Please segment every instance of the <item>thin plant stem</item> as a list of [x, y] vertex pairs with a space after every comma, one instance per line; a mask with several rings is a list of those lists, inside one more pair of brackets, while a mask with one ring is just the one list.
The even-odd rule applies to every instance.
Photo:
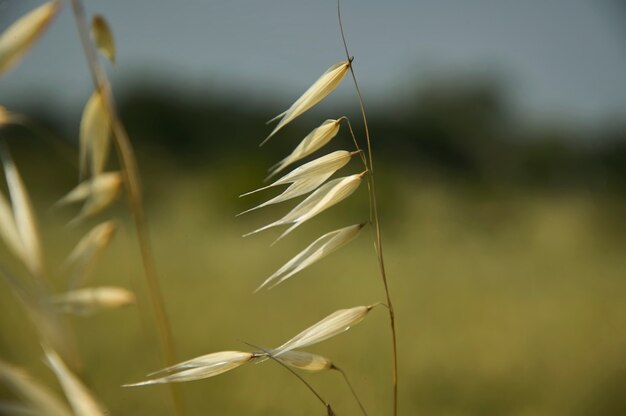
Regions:
[[[131, 143], [125, 128], [121, 122], [115, 108], [110, 83], [100, 62], [89, 36], [85, 13], [81, 0], [71, 0], [73, 13], [92, 79], [95, 88], [100, 91], [106, 109], [110, 118], [115, 146], [121, 166], [121, 170], [129, 197], [129, 202], [137, 234], [149, 295], [155, 316], [163, 358], [167, 367], [175, 364], [175, 354], [172, 334], [159, 283], [145, 219], [138, 168]], [[168, 385], [175, 414], [182, 415], [183, 411], [182, 401], [174, 386]]]
[[291, 368], [287, 365], [275, 357], [271, 352], [267, 350], [246, 342], [244, 343], [253, 348], [258, 349], [263, 352], [265, 356], [277, 363], [287, 370], [304, 384], [316, 397], [325, 407], [328, 410], [329, 414], [334, 414], [330, 405], [313, 387], [313, 386]]
[[[368, 170], [368, 163], [366, 157], [364, 153], [361, 149], [356, 138], [354, 131], [348, 117], [343, 115], [343, 119], [345, 119], [347, 124], [356, 149], [359, 153], [363, 164], [365, 169]], [[368, 191], [369, 213], [369, 220], [370, 224], [373, 224], [373, 208], [374, 204], [372, 200], [373, 193], [371, 191], [370, 181], [368, 179], [367, 183]]]
[[334, 365], [331, 368], [337, 371], [342, 375], [344, 380], [348, 386], [351, 391], [361, 410], [364, 415], [364, 416], [368, 416], [364, 406], [358, 396], [353, 386], [350, 382], [345, 371], [338, 367]]
[[[368, 177], [370, 188], [374, 219], [375, 239], [374, 244], [377, 255], [381, 277], [384, 286], [389, 315], [392, 340], [392, 377], [393, 399], [393, 415], [397, 416], [398, 410], [398, 370], [397, 347], [397, 338], [395, 324], [395, 316], [390, 294], [384, 262], [381, 233], [380, 230], [380, 220], [375, 189], [375, 180], [371, 142], [363, 98], [357, 81], [353, 67], [352, 61], [350, 65], [351, 76], [354, 82], [364, 126], [365, 138], [366, 137], [369, 168], [370, 175]], [[351, 61], [352, 59], [349, 53], [345, 36], [341, 17], [340, 0], [337, 0], [337, 11], [342, 40], [347, 58]]]

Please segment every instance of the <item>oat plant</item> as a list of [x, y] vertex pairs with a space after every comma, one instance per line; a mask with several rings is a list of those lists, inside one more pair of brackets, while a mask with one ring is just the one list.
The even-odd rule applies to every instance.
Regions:
[[[385, 306], [388, 311], [392, 346], [392, 389], [393, 415], [397, 415], [398, 409], [397, 386], [397, 374], [398, 366], [395, 315], [390, 293], [384, 259], [379, 213], [377, 201], [372, 146], [364, 102], [354, 70], [353, 59], [349, 52], [342, 22], [340, 4], [337, 0], [337, 14], [346, 60], [334, 64], [325, 72], [285, 111], [269, 122], [279, 120], [276, 126], [261, 145], [265, 143], [289, 123], [327, 97], [341, 82], [349, 71], [354, 84], [363, 124], [365, 152], [361, 147], [349, 120], [345, 115], [324, 122], [305, 137], [292, 153], [270, 169], [270, 178], [292, 164], [314, 153], [333, 139], [338, 133], [342, 122], [346, 123], [355, 147], [352, 151], [338, 151], [318, 158], [301, 166], [269, 186], [292, 183], [281, 195], [261, 204], [254, 209], [286, 200], [314, 190], [307, 198], [281, 219], [255, 230], [251, 234], [276, 226], [291, 225], [278, 239], [282, 238], [301, 224], [348, 197], [356, 190], [363, 178], [367, 181], [370, 207], [370, 215], [367, 224], [373, 228], [373, 241], [386, 300]], [[257, 290], [267, 286], [272, 288], [353, 240], [366, 223], [361, 223], [332, 231], [320, 237], [265, 280]], [[360, 173], [325, 181], [348, 162], [344, 160], [355, 154], [360, 154], [364, 170]]]
[[[74, 18], [94, 86], [94, 90], [84, 109], [80, 125], [79, 151], [79, 185], [59, 201], [58, 205], [83, 202], [82, 210], [70, 225], [82, 222], [103, 211], [117, 199], [122, 190], [126, 191], [138, 238], [149, 296], [151, 300], [165, 365], [174, 364], [174, 346], [158, 280], [144, 213], [138, 169], [128, 134], [117, 113], [107, 74], [98, 54], [115, 63], [116, 48], [112, 32], [105, 18], [96, 14], [89, 23], [81, 0], [51, 0], [32, 10], [8, 27], [0, 36], [0, 76], [15, 67], [67, 4]], [[108, 244], [115, 230], [114, 222], [106, 222], [95, 227], [78, 244], [67, 260], [64, 272], [71, 276], [66, 293], [54, 295], [49, 289], [35, 220], [25, 188], [7, 150], [2, 147], [2, 158], [11, 198], [11, 205], [0, 195], [0, 236], [14, 256], [23, 262], [30, 276], [26, 281], [9, 270], [0, 270], [2, 275], [25, 306], [40, 334], [40, 338], [49, 364], [58, 377], [76, 414], [101, 414], [85, 397], [84, 390], [62, 360], [77, 357], [76, 351], [57, 354], [57, 350], [70, 345], [67, 331], [58, 315], [59, 311], [86, 314], [103, 308], [118, 307], [134, 302], [134, 295], [125, 289], [110, 287], [81, 287], [99, 255]], [[14, 114], [0, 106], [0, 128], [12, 123], [38, 133], [42, 129], [23, 115]], [[111, 145], [116, 149], [120, 168], [119, 172], [106, 171]], [[170, 389], [175, 414], [182, 414], [182, 407], [175, 391]]]
[[[265, 186], [242, 195], [242, 197], [276, 187], [287, 186], [282, 193], [238, 215], [308, 195], [284, 216], [244, 235], [248, 236], [276, 227], [287, 227], [274, 243], [284, 238], [301, 225], [349, 197], [357, 190], [363, 181], [367, 182], [370, 215], [368, 219], [325, 233], [297, 254], [259, 285], [256, 290], [271, 289], [354, 240], [365, 226], [373, 227], [373, 242], [385, 293], [386, 302], [353, 307], [335, 311], [275, 348], [263, 348], [248, 344], [254, 351], [225, 351], [212, 353], [191, 359], [148, 375], [149, 379], [126, 386], [142, 386], [155, 384], [192, 381], [215, 376], [253, 362], [274, 361], [288, 369], [311, 391], [324, 406], [328, 414], [334, 414], [331, 405], [302, 377], [293, 369], [317, 372], [331, 370], [340, 371], [364, 414], [368, 414], [344, 371], [328, 358], [302, 350], [346, 331], [363, 320], [374, 307], [382, 305], [388, 310], [392, 345], [392, 414], [397, 416], [397, 360], [395, 319], [384, 263], [379, 213], [377, 204], [371, 140], [363, 101], [353, 67], [353, 58], [349, 54], [344, 34], [338, 1], [337, 10], [346, 59], [331, 66], [286, 110], [269, 121], [278, 123], [260, 145], [264, 145], [272, 138], [278, 135], [300, 116], [330, 95], [349, 73], [354, 82], [361, 113], [365, 136], [359, 141], [349, 120], [345, 115], [323, 121], [302, 139], [292, 152], [270, 168], [266, 182], [293, 165], [314, 154], [335, 138], [344, 125], [353, 142], [354, 149], [334, 151], [304, 163]], [[351, 159], [357, 155], [362, 162], [362, 171], [331, 179], [333, 175], [346, 166]], [[365, 141], [364, 150], [359, 143]]]
[[[144, 214], [138, 170], [129, 137], [117, 113], [107, 74], [98, 52], [114, 64], [116, 51], [113, 33], [103, 16], [94, 16], [89, 23], [81, 0], [52, 0], [35, 9], [9, 27], [0, 37], [0, 75], [15, 66], [67, 3], [72, 11], [95, 90], [85, 105], [80, 125], [79, 152], [79, 183], [56, 205], [82, 203], [82, 209], [69, 225], [85, 222], [108, 207], [125, 191], [130, 204], [139, 242], [143, 266], [165, 358], [165, 367], [148, 375], [146, 380], [125, 385], [132, 387], [193, 381], [213, 377], [251, 363], [274, 362], [288, 369], [322, 404], [328, 416], [336, 414], [331, 405], [298, 371], [340, 373], [363, 414], [367, 415], [366, 409], [344, 370], [329, 358], [304, 350], [328, 339], [339, 335], [363, 321], [373, 309], [382, 305], [389, 313], [392, 345], [393, 416], [397, 415], [397, 361], [395, 319], [385, 269], [376, 192], [371, 140], [363, 101], [345, 39], [338, 1], [337, 10], [346, 59], [331, 66], [286, 110], [270, 121], [278, 123], [261, 143], [265, 145], [272, 137], [287, 134], [289, 124], [326, 98], [337, 88], [349, 73], [354, 83], [362, 118], [364, 137], [358, 139], [347, 116], [343, 115], [321, 122], [304, 137], [291, 153], [271, 167], [267, 179], [271, 183], [243, 196], [277, 187], [286, 187], [282, 193], [244, 212], [252, 211], [299, 198], [303, 199], [284, 216], [247, 234], [253, 234], [277, 227], [286, 227], [276, 241], [286, 237], [302, 225], [350, 197], [365, 181], [368, 189], [369, 217], [319, 236], [258, 285], [256, 291], [274, 288], [357, 238], [365, 227], [372, 227], [373, 242], [385, 293], [385, 302], [367, 303], [334, 311], [275, 347], [269, 348], [247, 344], [247, 351], [233, 350], [210, 353], [175, 364], [173, 343], [158, 281]], [[63, 318], [64, 313], [87, 315], [103, 309], [122, 307], [134, 302], [134, 294], [122, 288], [88, 286], [90, 272], [115, 233], [116, 221], [107, 221], [95, 226], [80, 240], [63, 265], [63, 273], [67, 279], [67, 291], [55, 294], [49, 289], [45, 264], [30, 199], [7, 149], [2, 146], [0, 152], [10, 195], [10, 202], [0, 193], [0, 236], [11, 253], [23, 263], [30, 277], [22, 279], [10, 270], [0, 269], [0, 273], [24, 305], [39, 333], [46, 361], [59, 380], [67, 399], [67, 404], [12, 365], [0, 362], [0, 377], [23, 399], [25, 403], [0, 403], [0, 410], [40, 411], [45, 408], [51, 414], [102, 415], [105, 411], [72, 370], [66, 359], [79, 356], [73, 349], [72, 335]], [[314, 156], [338, 135], [342, 127], [349, 134], [354, 148]], [[0, 128], [6, 124], [20, 124], [28, 128], [27, 119], [0, 108]], [[333, 177], [357, 156], [362, 163], [361, 169], [343, 176]], [[117, 151], [120, 171], [107, 171], [110, 147]], [[174, 389], [170, 389], [174, 411], [181, 414], [182, 408]], [[302, 164], [311, 155], [314, 159]]]

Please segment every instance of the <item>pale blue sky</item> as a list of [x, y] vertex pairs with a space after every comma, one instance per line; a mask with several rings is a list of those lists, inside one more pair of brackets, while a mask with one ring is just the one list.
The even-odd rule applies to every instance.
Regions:
[[[345, 0], [343, 4], [344, 19], [352, 54], [356, 56], [355, 66], [370, 107], [394, 108], [416, 87], [424, 86], [436, 78], [454, 78], [466, 72], [478, 77], [494, 75], [506, 87], [510, 101], [523, 119], [539, 123], [557, 119], [590, 125], [626, 118], [626, 13], [622, 0], [400, 0], [387, 2], [368, 0]], [[118, 65], [111, 72], [116, 88], [122, 88], [131, 76], [161, 81], [167, 91], [203, 92], [212, 89], [241, 98], [242, 106], [249, 102], [287, 103], [301, 92], [326, 68], [343, 57], [333, 0], [314, 1], [306, 0], [85, 0], [88, 11], [105, 14], [113, 29], [119, 48]], [[52, 102], [57, 111], [76, 113], [90, 92], [90, 82], [70, 14], [65, 10], [43, 40], [19, 67], [0, 80], [0, 104], [19, 107], [27, 100]], [[0, 29], [40, 2], [33, 0], [0, 0]], [[336, 99], [352, 97], [353, 91], [344, 84]]]

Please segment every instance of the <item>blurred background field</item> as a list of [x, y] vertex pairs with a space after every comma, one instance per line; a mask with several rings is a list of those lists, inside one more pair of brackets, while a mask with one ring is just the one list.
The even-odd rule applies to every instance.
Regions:
[[[626, 126], [624, 107], [617, 105], [591, 116], [583, 106], [570, 114], [537, 118], [515, 106], [508, 77], [463, 71], [416, 83], [410, 73], [400, 82], [408, 86], [392, 97], [375, 93], [371, 118], [386, 258], [398, 318], [400, 365], [400, 411], [407, 415], [626, 415]], [[300, 119], [260, 150], [257, 145], [269, 131], [263, 122], [282, 110], [307, 84], [290, 85], [283, 91], [259, 90], [247, 97], [230, 84], [207, 79], [201, 89], [185, 78], [185, 68], [165, 74], [145, 63], [115, 85], [120, 112], [137, 150], [157, 264], [180, 360], [215, 351], [245, 349], [244, 341], [271, 348], [334, 310], [384, 300], [369, 228], [353, 243], [271, 291], [252, 295], [258, 284], [321, 233], [367, 219], [365, 186], [351, 199], [315, 219], [270, 249], [269, 245], [279, 233], [271, 231], [243, 239], [241, 235], [279, 217], [287, 207], [269, 208], [234, 218], [272, 192], [240, 199], [236, 196], [259, 186], [266, 170], [322, 120], [348, 113], [356, 125], [359, 116], [347, 82], [330, 100]], [[87, 72], [78, 67], [80, 77], [64, 107], [48, 104], [55, 89], [41, 91], [19, 78], [20, 67], [0, 84], [1, 104], [36, 119], [45, 132], [35, 135], [17, 126], [2, 130], [34, 199], [55, 290], [62, 291], [68, 280], [61, 263], [81, 236], [98, 222], [114, 217], [120, 225], [112, 244], [91, 275], [91, 283], [127, 286], [138, 293], [139, 305], [87, 317], [69, 317], [81, 350], [83, 379], [113, 414], [167, 414], [164, 387], [120, 388], [121, 384], [137, 381], [161, 366], [134, 233], [124, 198], [111, 211], [72, 229], [65, 226], [78, 210], [50, 207], [77, 183], [75, 142], [82, 106], [89, 93]], [[189, 415], [318, 415], [324, 411], [309, 392], [281, 367], [269, 362], [246, 366], [218, 377], [179, 386]], [[372, 415], [387, 414], [390, 407], [390, 345], [386, 314], [376, 308], [361, 325], [310, 350], [328, 356], [345, 369]], [[42, 361], [38, 338], [18, 301], [3, 281], [0, 291], [0, 358], [22, 367], [57, 390], [57, 383]], [[305, 375], [342, 416], [359, 412], [337, 373]], [[338, 40], [333, 37], [334, 61], [317, 61], [307, 74], [312, 81], [322, 68], [341, 58]], [[0, 247], [0, 264], [19, 273], [24, 270]], [[344, 130], [329, 147], [349, 148], [351, 141]], [[111, 5], [111, 21], [128, 17]], [[12, 396], [0, 385], [0, 399]], [[306, 62], [303, 50], [292, 59]], [[125, 72], [124, 59], [114, 71]], [[360, 169], [355, 163], [342, 172]]]

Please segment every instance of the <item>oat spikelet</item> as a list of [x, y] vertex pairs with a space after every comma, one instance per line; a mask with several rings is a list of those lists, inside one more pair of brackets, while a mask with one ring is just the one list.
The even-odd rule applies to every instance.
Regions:
[[82, 182], [66, 195], [57, 202], [56, 205], [64, 205], [77, 202], [84, 200], [86, 201], [79, 215], [69, 223], [76, 224], [80, 222], [84, 219], [95, 215], [101, 212], [113, 203], [119, 196], [123, 181], [122, 176], [120, 172], [109, 172], [107, 173], [102, 173], [97, 176]]
[[332, 175], [332, 173], [328, 174], [329, 175], [310, 177], [310, 178], [300, 180], [292, 184], [281, 194], [267, 201], [236, 215], [239, 216], [266, 206], [286, 201], [308, 193], [316, 189], [325, 182], [328, 177]]
[[71, 264], [84, 261], [107, 247], [116, 229], [115, 222], [109, 221], [96, 226], [78, 242], [74, 249], [67, 258], [66, 262]]
[[112, 32], [105, 18], [99, 14], [93, 17], [91, 24], [91, 36], [97, 48], [111, 63], [115, 64], [116, 54], [116, 48]]
[[337, 230], [328, 233], [320, 237], [284, 265], [261, 284], [254, 292], [257, 292], [271, 283], [270, 289], [278, 285], [302, 270], [342, 247], [354, 239], [359, 233], [365, 224], [356, 224]]
[[322, 184], [339, 169], [349, 162], [351, 155], [349, 152], [341, 150], [324, 156], [310, 162], [298, 168], [274, 182], [270, 185], [242, 195], [241, 196], [252, 194], [264, 189], [288, 183], [292, 183], [289, 187], [279, 195], [269, 200], [239, 214], [238, 216], [257, 209], [270, 205], [286, 201], [308, 193], [316, 189]]
[[[71, 416], [72, 414], [65, 404], [51, 391], [31, 377], [23, 370], [0, 360], [0, 378], [24, 403], [26, 408], [31, 414], [57, 416]], [[2, 409], [0, 407], [0, 414]]]
[[299, 144], [290, 155], [286, 157], [271, 168], [270, 169], [271, 172], [266, 179], [267, 180], [274, 176], [290, 165], [302, 159], [311, 154], [325, 145], [337, 135], [340, 127], [341, 119], [334, 120], [332, 119], [328, 119], [321, 124], [321, 125], [310, 132]]
[[347, 164], [353, 154], [344, 150], [338, 150], [307, 163], [295, 169], [282, 177], [271, 184], [247, 193], [240, 195], [240, 197], [246, 196], [273, 187], [296, 182], [317, 176], [325, 175], [329, 173], [333, 173], [340, 169]]
[[87, 172], [87, 165], [89, 162], [91, 169], [91, 173], [94, 177], [103, 172], [109, 152], [111, 123], [109, 115], [106, 110], [104, 100], [100, 91], [95, 91], [88, 101], [83, 112], [80, 125], [80, 134], [79, 167], [81, 177], [85, 177]]
[[350, 67], [350, 62], [345, 61], [341, 61], [330, 67], [314, 84], [310, 86], [308, 90], [293, 103], [291, 107], [268, 122], [268, 124], [278, 119], [281, 119], [274, 129], [266, 139], [261, 144], [261, 146], [283, 127], [291, 121], [318, 103], [333, 91], [340, 83], [347, 73]]
[[69, 283], [69, 288], [75, 288], [86, 279], [88, 273], [99, 257], [108, 246], [114, 234], [117, 227], [114, 222], [110, 221], [98, 225], [85, 235], [77, 244], [65, 261], [64, 266], [66, 268], [73, 266], [75, 271]]
[[0, 75], [4, 73], [20, 61], [23, 56], [32, 46], [51, 22], [61, 8], [61, 1], [51, 1], [31, 11], [16, 21], [0, 35]]
[[[43, 271], [43, 258], [37, 225], [31, 202], [20, 175], [7, 149], [5, 148], [0, 148], [0, 153], [11, 198], [12, 206], [12, 213], [16, 230], [18, 234], [22, 249], [22, 258], [29, 271], [38, 277]], [[10, 223], [6, 217], [8, 215], [6, 208], [0, 208], [4, 222], [3, 230], [6, 227], [4, 235], [8, 236], [14, 232]], [[14, 250], [18, 247], [13, 245], [17, 243], [14, 240], [15, 236], [11, 236], [9, 244], [17, 255], [21, 250]], [[0, 206], [5, 204], [5, 201], [1, 201]]]
[[118, 287], [95, 287], [93, 288], [84, 288], [71, 291], [58, 295], [52, 297], [51, 302], [58, 308], [64, 312], [85, 315], [99, 311], [109, 309], [114, 309], [134, 304], [136, 299], [133, 293], [126, 289]]
[[60, 383], [69, 402], [76, 415], [87, 416], [104, 416], [105, 414], [101, 406], [86, 387], [82, 383], [67, 367], [55, 351], [47, 347], [44, 347], [46, 358], [52, 370], [55, 374]]
[[124, 387], [129, 387], [176, 382], [185, 382], [203, 379], [215, 376], [234, 369], [249, 362], [256, 356], [255, 353], [235, 351], [222, 351], [201, 356], [191, 359], [148, 375], [155, 375], [165, 373], [172, 373], [165, 376], [136, 383], [124, 385]]
[[300, 225], [327, 209], [335, 205], [352, 194], [357, 189], [361, 182], [361, 178], [363, 174], [357, 174], [335, 179], [323, 185], [310, 195], [303, 201], [289, 212], [283, 218], [249, 233], [244, 235], [245, 237], [276, 226], [292, 224], [276, 241], [281, 239]]
[[274, 350], [274, 356], [279, 357], [285, 352], [306, 347], [320, 342], [346, 331], [363, 320], [369, 312], [375, 305], [368, 306], [359, 306], [348, 309], [342, 309], [334, 312], [315, 324], [300, 333]]
[[284, 351], [280, 356], [275, 358], [291, 367], [312, 372], [317, 372], [331, 369], [335, 367], [331, 360], [320, 355], [301, 351]]

